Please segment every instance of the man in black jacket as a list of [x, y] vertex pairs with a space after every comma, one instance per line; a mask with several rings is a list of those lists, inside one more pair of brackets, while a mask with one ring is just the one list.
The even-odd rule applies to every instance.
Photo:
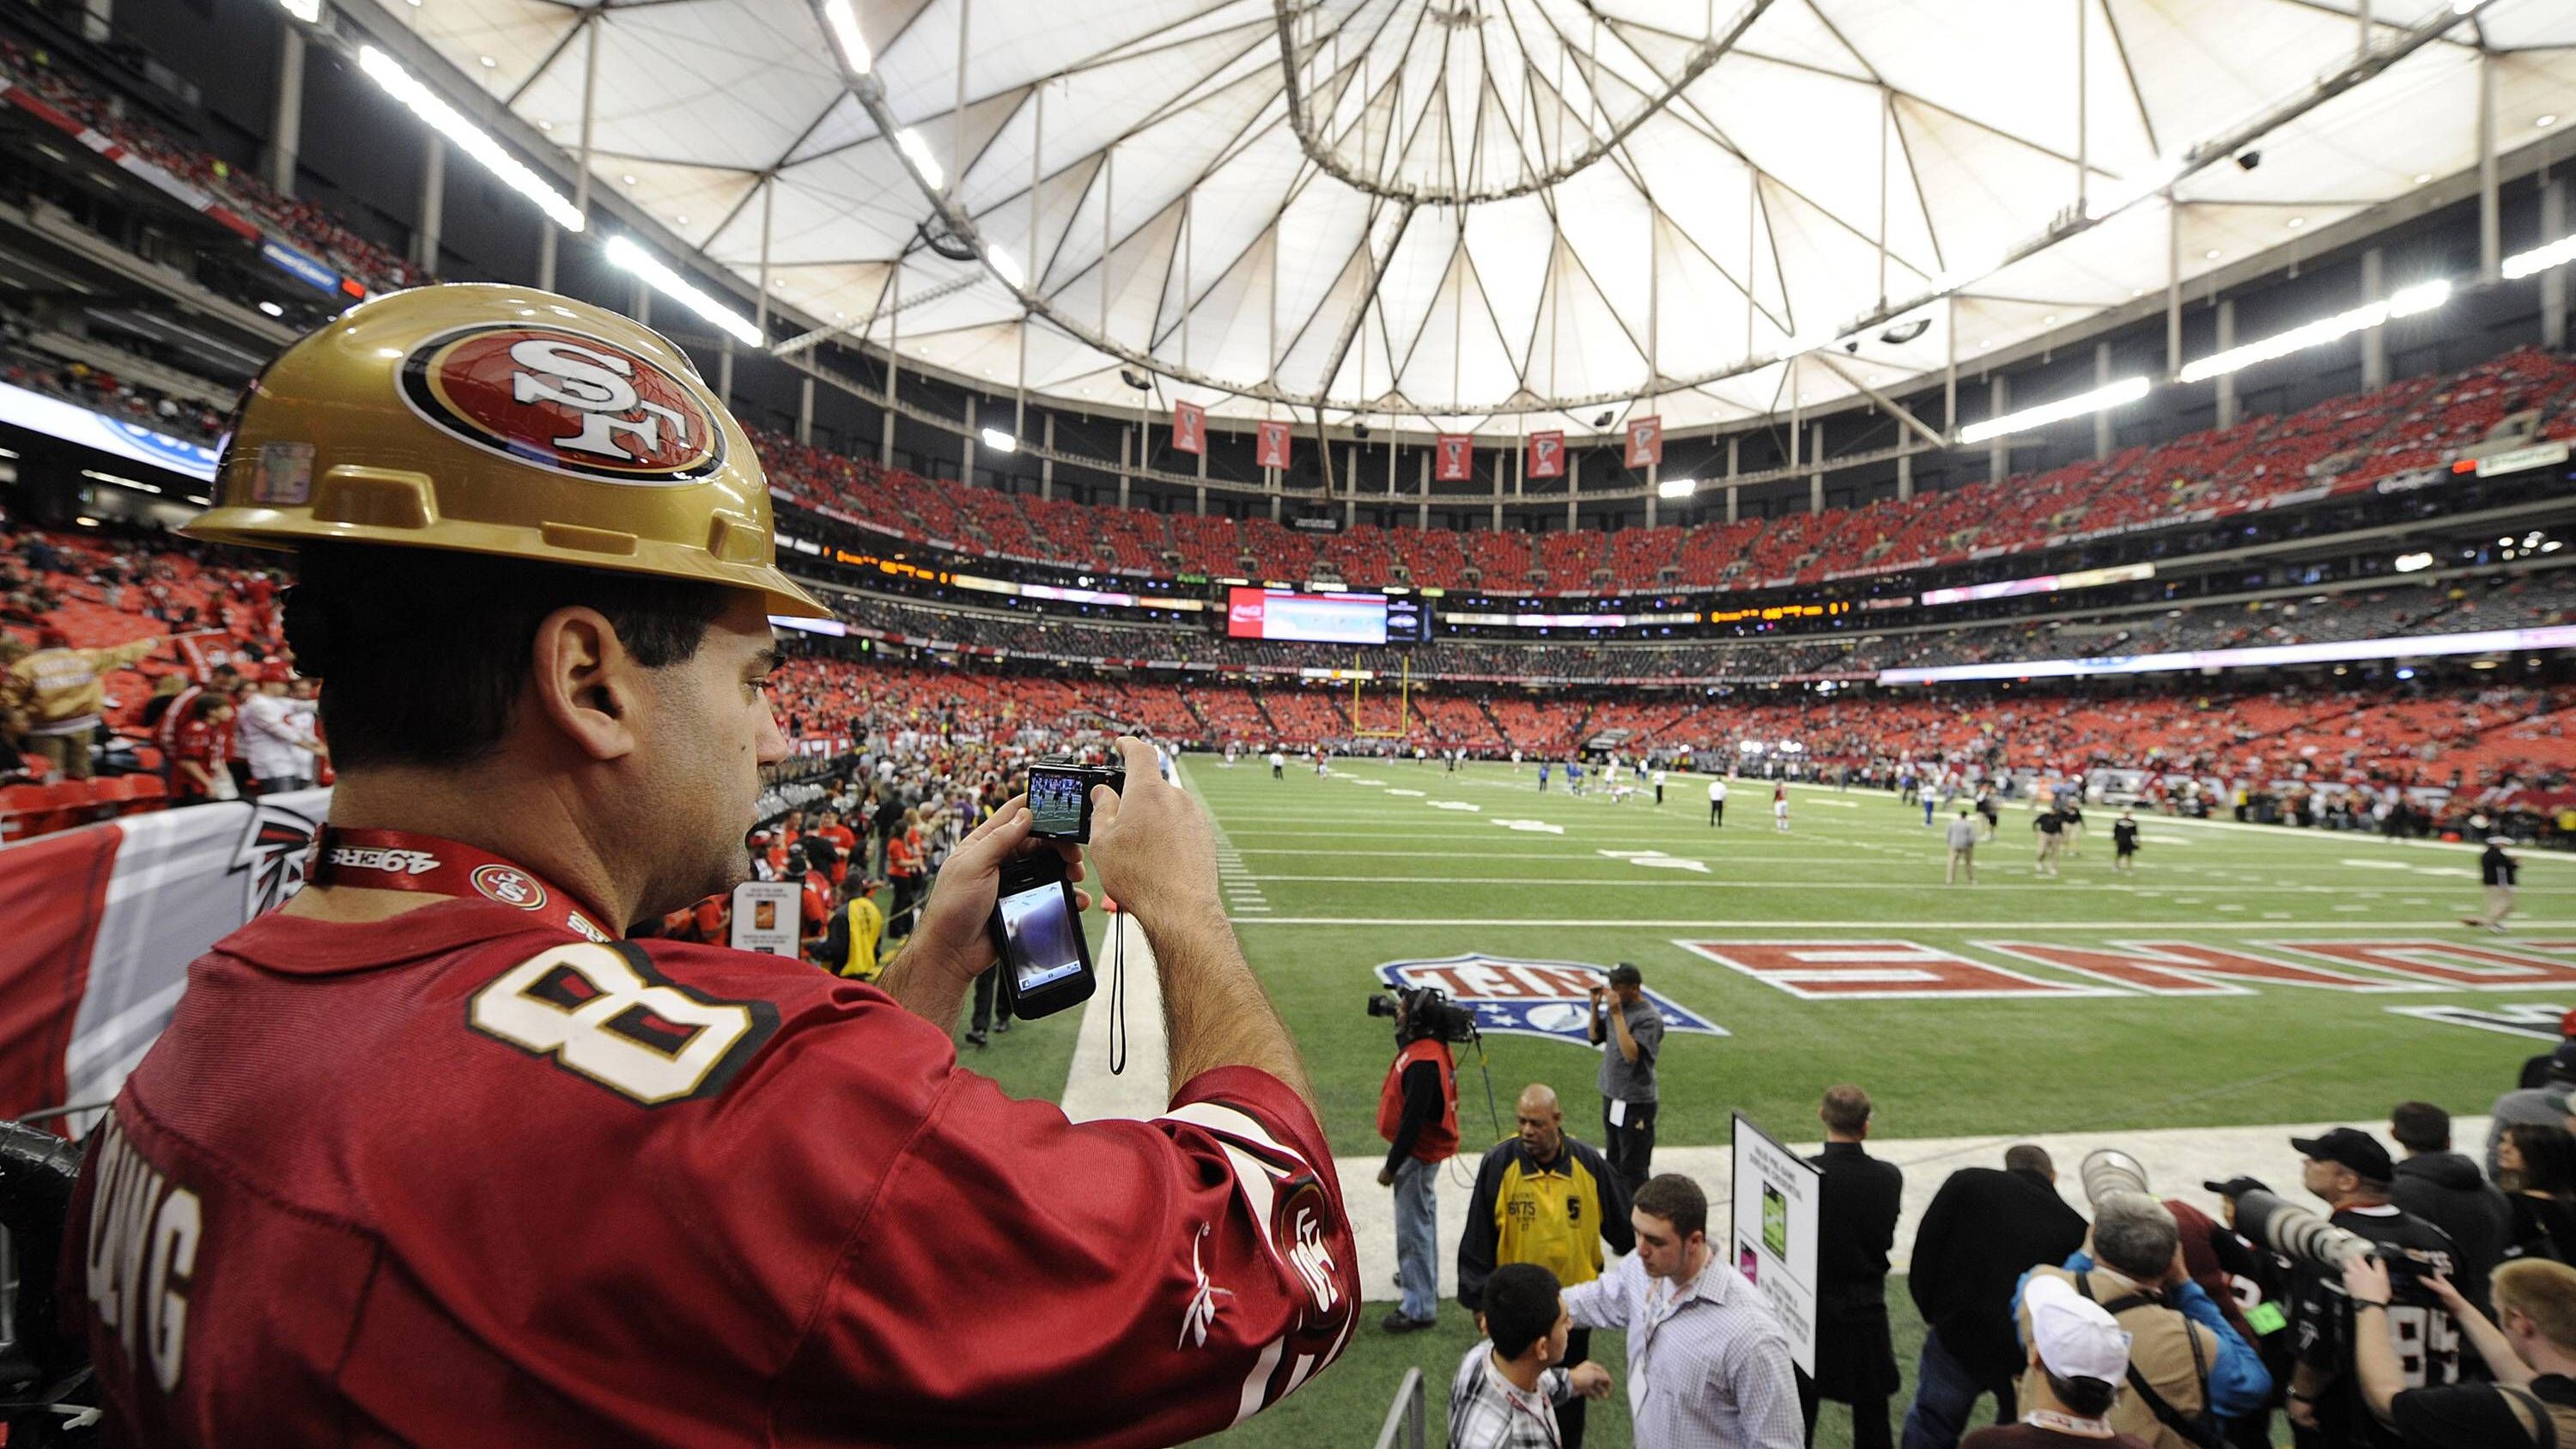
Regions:
[[1999, 1423], [2016, 1418], [2015, 1379], [2025, 1363], [2012, 1313], [2014, 1289], [2024, 1271], [2040, 1263], [2061, 1263], [2082, 1245], [2088, 1228], [2084, 1218], [2056, 1194], [2054, 1166], [2044, 1149], [2025, 1143], [2007, 1150], [2004, 1169], [1964, 1168], [1949, 1176], [1923, 1215], [1913, 1252], [1908, 1286], [1928, 1328], [1918, 1369], [1916, 1397], [1904, 1423], [1902, 1449], [1954, 1449], [1980, 1395], [1996, 1396]]
[[1853, 1449], [1890, 1449], [1888, 1401], [1900, 1383], [1885, 1300], [1885, 1281], [1902, 1198], [1903, 1174], [1895, 1165], [1869, 1156], [1863, 1147], [1873, 1113], [1870, 1098], [1860, 1086], [1845, 1084], [1827, 1090], [1818, 1114], [1826, 1129], [1826, 1146], [1812, 1161], [1821, 1171], [1817, 1235], [1816, 1377], [1797, 1375], [1806, 1441], [1812, 1447], [1819, 1401], [1827, 1398], [1853, 1406]]
[[2391, 1110], [2391, 1135], [2408, 1153], [2396, 1166], [2389, 1200], [2402, 1211], [2425, 1220], [2449, 1234], [2458, 1250], [2452, 1283], [2480, 1312], [2490, 1312], [2488, 1279], [2510, 1242], [2513, 1210], [2504, 1195], [2483, 1176], [2476, 1161], [2452, 1150], [2449, 1113], [2427, 1102], [2405, 1102]]

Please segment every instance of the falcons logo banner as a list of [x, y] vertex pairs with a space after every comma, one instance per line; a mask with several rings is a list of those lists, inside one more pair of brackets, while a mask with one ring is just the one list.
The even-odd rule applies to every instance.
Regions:
[[1290, 466], [1291, 423], [1283, 421], [1259, 423], [1257, 430], [1256, 463], [1258, 467], [1285, 469]]
[[1626, 430], [1625, 465], [1630, 468], [1642, 468], [1660, 463], [1663, 449], [1660, 415], [1629, 420]]
[[1186, 402], [1175, 402], [1173, 412], [1172, 447], [1177, 451], [1195, 454], [1204, 454], [1204, 431], [1205, 411], [1202, 406]]
[[1534, 432], [1527, 438], [1526, 476], [1533, 479], [1558, 478], [1565, 475], [1565, 434], [1561, 431]]
[[1472, 440], [1469, 435], [1442, 434], [1437, 437], [1434, 474], [1436, 480], [1445, 482], [1466, 481], [1472, 478], [1473, 457]]

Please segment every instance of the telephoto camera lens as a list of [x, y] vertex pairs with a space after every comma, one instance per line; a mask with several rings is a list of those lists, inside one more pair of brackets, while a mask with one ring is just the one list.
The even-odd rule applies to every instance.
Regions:
[[2350, 1260], [2374, 1251], [2370, 1242], [2305, 1209], [2291, 1205], [2269, 1191], [2251, 1190], [2235, 1197], [2236, 1231], [2292, 1260], [2337, 1269]]
[[2098, 1207], [2111, 1192], [2125, 1191], [2152, 1196], [2145, 1168], [2132, 1157], [2116, 1149], [2102, 1148], [2089, 1153], [2082, 1161], [2080, 1179], [2088, 1201]]

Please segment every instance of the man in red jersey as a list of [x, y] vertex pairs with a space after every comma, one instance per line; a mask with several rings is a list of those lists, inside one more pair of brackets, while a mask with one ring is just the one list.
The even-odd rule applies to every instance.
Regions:
[[369, 301], [284, 353], [250, 390], [197, 538], [303, 554], [285, 617], [301, 670], [317, 677], [340, 778], [308, 888], [197, 960], [173, 1020], [122, 1091], [86, 1162], [68, 1233], [69, 1302], [84, 1310], [111, 1445], [1164, 1445], [1214, 1433], [1272, 1404], [1331, 1362], [1349, 1341], [1357, 1283], [1343, 1200], [1298, 1054], [1225, 924], [1208, 819], [1128, 740], [1126, 794], [1098, 793], [1089, 865], [1146, 932], [1164, 982], [1173, 1098], [1160, 1118], [1078, 1124], [958, 1068], [948, 1034], [968, 984], [995, 960], [986, 929], [1003, 861], [1036, 849], [1024, 800], [1011, 800], [953, 853], [907, 949], [872, 987], [773, 957], [622, 934], [744, 879], [761, 767], [787, 754], [763, 688], [777, 660], [768, 615], [826, 612], [774, 567], [766, 487], [746, 439], [676, 348], [626, 318], [521, 287], [451, 285]]

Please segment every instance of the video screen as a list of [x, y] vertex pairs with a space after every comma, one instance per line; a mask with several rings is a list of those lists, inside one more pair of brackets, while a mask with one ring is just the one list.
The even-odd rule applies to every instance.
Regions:
[[1080, 833], [1084, 822], [1086, 783], [1084, 776], [1033, 767], [1030, 773], [1028, 789], [1033, 830], [1037, 833], [1057, 837], [1071, 837]]
[[1078, 974], [1083, 969], [1078, 926], [1060, 883], [1051, 882], [1003, 897], [1000, 907], [1018, 990], [1025, 993]]
[[1377, 645], [1387, 643], [1387, 600], [1377, 595], [1307, 594], [1247, 587], [1235, 587], [1230, 590], [1227, 630], [1229, 637], [1273, 641]]
[[1429, 643], [1431, 611], [1418, 599], [1398, 597], [1386, 602], [1386, 641], [1391, 644]]

